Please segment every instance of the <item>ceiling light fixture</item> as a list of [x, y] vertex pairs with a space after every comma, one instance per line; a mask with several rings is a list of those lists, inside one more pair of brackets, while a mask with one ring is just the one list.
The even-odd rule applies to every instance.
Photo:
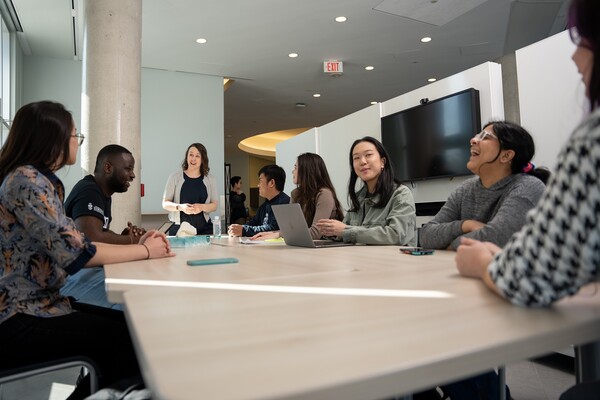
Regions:
[[343, 22], [347, 21], [347, 18], [343, 16], [338, 16], [340, 17], [336, 17], [335, 20], [337, 22]]
[[433, 39], [430, 37], [423, 37], [421, 40], [421, 42], [426, 43], [431, 41]]
[[372, 66], [367, 66], [366, 65], [365, 70], [369, 71], [374, 70], [374, 67]]
[[196, 39], [196, 42], [200, 44], [204, 44], [207, 43], [207, 39], [203, 38], [200, 38]]
[[438, 79], [434, 78], [430, 78], [429, 77], [428, 82], [434, 82]]
[[298, 54], [296, 53], [290, 53], [289, 52], [288, 57], [293, 58], [299, 57], [298, 56]]
[[313, 97], [317, 98], [322, 96], [320, 95], [322, 94], [316, 93], [312, 95], [314, 96]]
[[305, 108], [306, 106], [306, 104], [301, 102], [299, 102], [295, 104], [295, 107], [300, 108]]
[[374, 105], [378, 104], [378, 102], [377, 101], [373, 101], [369, 104]]

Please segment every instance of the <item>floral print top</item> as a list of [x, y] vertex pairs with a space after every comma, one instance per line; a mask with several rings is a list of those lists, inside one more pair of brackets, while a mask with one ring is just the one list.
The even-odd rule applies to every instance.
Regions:
[[96, 247], [76, 229], [73, 221], [65, 215], [63, 206], [64, 185], [52, 171], [41, 171], [32, 166], [20, 166], [7, 175], [0, 186], [0, 324], [15, 314], [20, 313], [41, 317], [51, 317], [71, 313], [72, 309], [68, 299], [60, 294], [60, 289], [64, 284], [66, 276], [77, 272], [95, 255]]

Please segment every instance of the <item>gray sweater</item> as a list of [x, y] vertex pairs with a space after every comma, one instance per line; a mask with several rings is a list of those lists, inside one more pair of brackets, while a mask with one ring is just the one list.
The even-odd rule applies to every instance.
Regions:
[[[435, 217], [421, 228], [419, 238], [420, 245], [429, 248], [444, 249], [449, 247], [455, 250], [460, 244], [460, 238], [464, 236], [479, 240], [492, 242], [499, 246], [504, 246], [512, 235], [524, 225], [526, 213], [535, 206], [543, 193], [545, 186], [538, 178], [525, 174], [519, 173], [507, 177], [496, 183], [489, 188], [485, 188], [478, 177], [467, 180], [452, 193], [445, 204]], [[483, 228], [466, 234], [462, 232], [462, 223], [466, 220], [477, 220], [487, 225]]]

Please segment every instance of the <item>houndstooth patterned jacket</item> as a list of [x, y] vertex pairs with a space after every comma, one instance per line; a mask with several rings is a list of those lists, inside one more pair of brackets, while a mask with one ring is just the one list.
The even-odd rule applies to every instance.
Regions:
[[576, 130], [559, 156], [558, 166], [537, 206], [528, 213], [526, 225], [515, 234], [504, 248], [494, 259], [488, 268], [490, 275], [496, 286], [505, 297], [515, 304], [529, 306], [545, 306], [563, 297], [575, 294], [582, 286], [598, 278], [600, 267], [600, 228], [598, 224], [600, 215], [600, 109], [596, 109]]

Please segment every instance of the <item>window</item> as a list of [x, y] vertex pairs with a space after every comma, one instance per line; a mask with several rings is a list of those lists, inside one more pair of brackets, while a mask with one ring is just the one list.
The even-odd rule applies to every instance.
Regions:
[[0, 18], [0, 101], [0, 145], [4, 144], [9, 130], [11, 119], [11, 89], [10, 80], [11, 72], [10, 68], [11, 62], [11, 58], [10, 33], [6, 24], [2, 18]]

